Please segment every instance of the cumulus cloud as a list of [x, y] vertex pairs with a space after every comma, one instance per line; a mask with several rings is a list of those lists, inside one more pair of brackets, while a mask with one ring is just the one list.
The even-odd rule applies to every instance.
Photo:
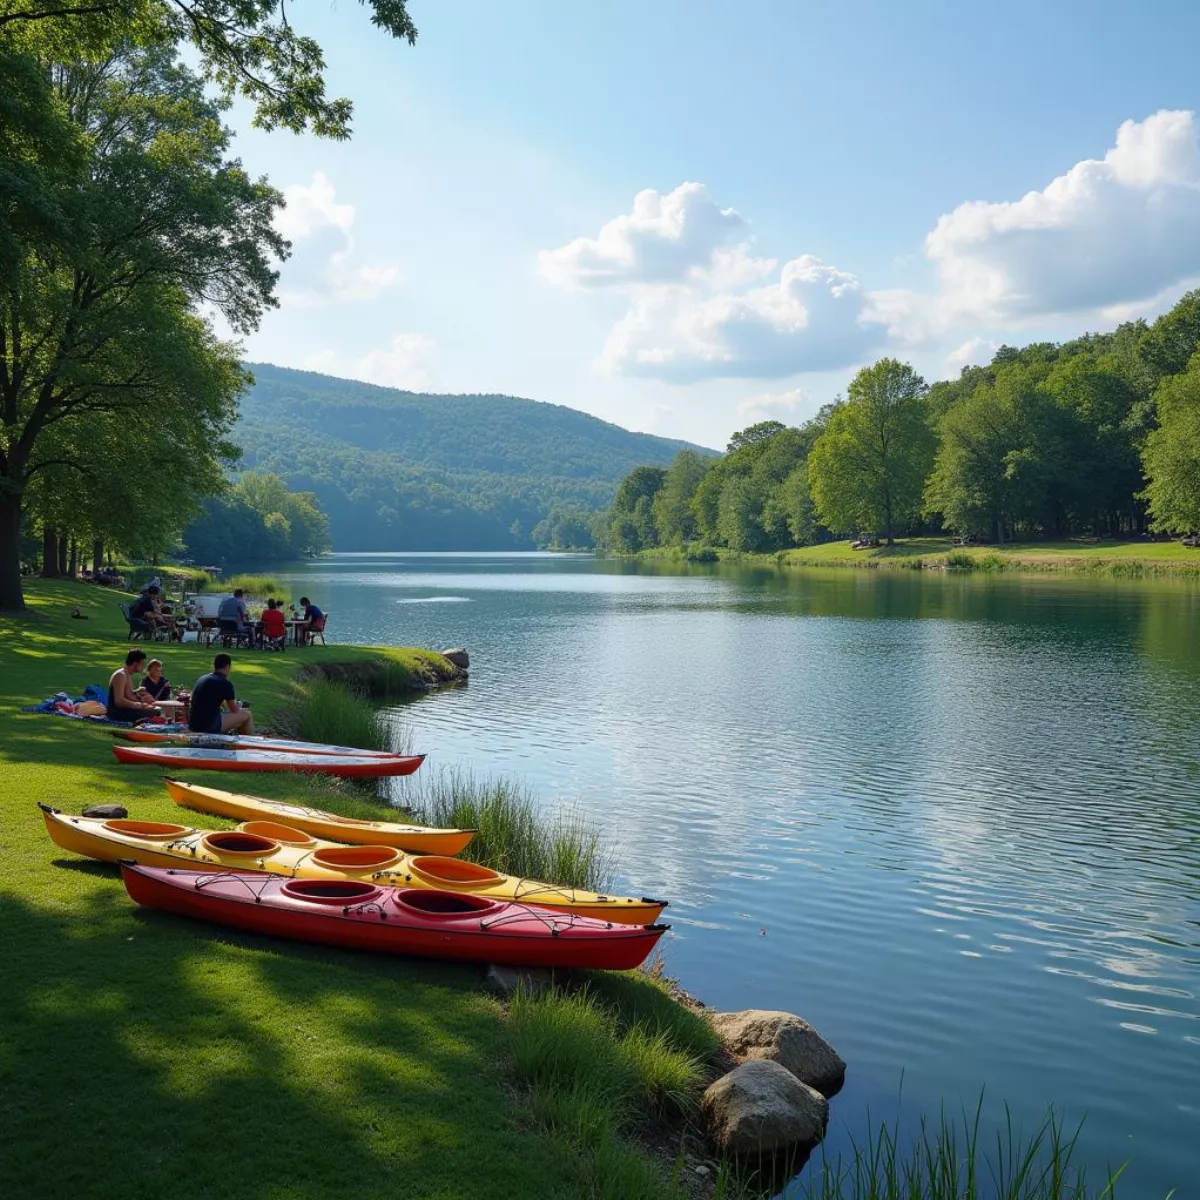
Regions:
[[280, 299], [282, 304], [297, 307], [310, 307], [376, 298], [400, 279], [399, 271], [393, 264], [356, 265], [354, 234], [355, 209], [352, 204], [338, 202], [333, 184], [322, 172], [316, 172], [308, 185], [292, 184], [283, 189], [286, 207], [276, 215], [276, 228], [293, 243], [293, 255], [281, 270]]
[[946, 356], [943, 362], [943, 378], [957, 379], [964, 368], [971, 366], [984, 366], [990, 363], [999, 347], [997, 342], [981, 337], [973, 337], [964, 342]]
[[360, 357], [348, 358], [336, 351], [327, 349], [309, 355], [304, 364], [306, 369], [407, 390], [421, 390], [429, 388], [433, 381], [432, 361], [437, 343], [425, 333], [407, 332], [394, 335], [387, 347], [373, 350]]
[[810, 398], [809, 393], [803, 388], [794, 388], [782, 392], [762, 393], [744, 399], [736, 405], [737, 416], [753, 423], [768, 420], [787, 420], [802, 402], [807, 402]]
[[715, 252], [729, 243], [746, 225], [733, 208], [720, 208], [711, 198], [703, 183], [685, 182], [666, 195], [647, 188], [635, 196], [632, 211], [608, 221], [595, 237], [579, 237], [558, 248], [541, 252], [538, 261], [541, 274], [553, 283], [577, 287], [602, 287], [625, 284], [682, 282], [693, 270], [710, 268]]
[[1163, 110], [1141, 122], [1128, 120], [1118, 128], [1115, 145], [1100, 159], [1085, 159], [1038, 191], [1031, 191], [1015, 202], [967, 202], [940, 218], [924, 242], [926, 255], [936, 266], [944, 302], [956, 315], [1024, 318], [1093, 310], [1148, 299], [1173, 284], [1200, 273], [1200, 145], [1194, 112]]
[[614, 327], [599, 361], [606, 369], [623, 374], [645, 376], [683, 383], [709, 378], [780, 378], [802, 372], [832, 369], [860, 361], [884, 340], [884, 326], [871, 321], [859, 283], [856, 278], [807, 255], [784, 264], [775, 282], [742, 291], [715, 291], [683, 285], [646, 289], [637, 294], [628, 313]]

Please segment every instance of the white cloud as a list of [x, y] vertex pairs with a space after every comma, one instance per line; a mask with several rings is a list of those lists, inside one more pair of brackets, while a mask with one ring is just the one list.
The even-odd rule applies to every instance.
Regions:
[[565, 286], [592, 287], [683, 281], [693, 269], [707, 269], [712, 265], [714, 253], [745, 228], [745, 223], [733, 208], [720, 208], [709, 196], [705, 185], [687, 181], [665, 195], [648, 188], [635, 196], [632, 211], [606, 223], [595, 238], [579, 237], [557, 249], [539, 253], [539, 272], [550, 281]]
[[999, 343], [982, 337], [973, 337], [964, 342], [944, 358], [943, 365], [943, 378], [957, 379], [964, 368], [971, 366], [983, 366], [989, 364], [999, 347]]
[[436, 350], [436, 342], [426, 334], [415, 332], [395, 334], [387, 348], [374, 350], [356, 359], [347, 359], [336, 351], [327, 349], [310, 354], [304, 362], [305, 369], [407, 390], [426, 390], [433, 384], [432, 358]]
[[612, 330], [599, 362], [605, 369], [623, 374], [647, 376], [680, 383], [713, 378], [780, 378], [803, 372], [837, 368], [859, 362], [885, 338], [883, 326], [871, 321], [859, 283], [854, 277], [807, 255], [785, 263], [776, 282], [743, 291], [713, 291], [683, 284], [641, 290], [629, 311]]
[[810, 394], [804, 388], [794, 388], [783, 392], [761, 393], [744, 399], [738, 403], [735, 410], [738, 416], [752, 422], [771, 420], [786, 420], [802, 402], [809, 402]]
[[293, 255], [281, 269], [280, 299], [282, 304], [295, 307], [313, 307], [375, 298], [400, 280], [398, 268], [393, 265], [355, 265], [355, 244], [352, 232], [356, 211], [352, 204], [338, 202], [333, 184], [322, 172], [316, 172], [309, 185], [292, 184], [282, 189], [287, 206], [276, 215], [276, 228], [293, 243]]
[[1116, 143], [1101, 160], [1084, 159], [1039, 191], [1031, 191], [1015, 202], [970, 202], [941, 217], [925, 241], [926, 255], [936, 266], [943, 299], [956, 317], [987, 316], [1014, 319], [1090, 311], [1147, 299], [1200, 271], [1200, 146], [1194, 113], [1163, 110], [1141, 122], [1127, 121], [1117, 130]]

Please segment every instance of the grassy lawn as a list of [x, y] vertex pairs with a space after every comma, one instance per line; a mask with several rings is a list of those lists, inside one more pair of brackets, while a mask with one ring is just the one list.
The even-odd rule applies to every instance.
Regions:
[[[779, 556], [779, 561], [789, 566], [942, 566], [950, 555], [952, 565], [965, 566], [969, 558], [977, 569], [1047, 571], [1066, 571], [1122, 575], [1200, 575], [1200, 549], [1185, 547], [1180, 541], [1163, 542], [1067, 541], [1010, 544], [956, 548], [950, 538], [899, 538], [894, 546], [854, 551], [846, 540], [786, 551]], [[755, 556], [774, 561], [776, 556]]]
[[[0, 991], [0, 1186], [4, 1195], [329, 1197], [397, 1194], [420, 1198], [577, 1196], [576, 1166], [570, 1143], [533, 1132], [531, 1117], [516, 1104], [505, 1068], [505, 1025], [501, 1007], [481, 990], [478, 969], [354, 954], [246, 937], [131, 906], [114, 868], [65, 856], [46, 837], [36, 801], [75, 811], [93, 801], [119, 801], [140, 818], [181, 820], [154, 769], [117, 766], [109, 732], [16, 710], [62, 689], [76, 695], [87, 682], [104, 683], [127, 649], [114, 594], [78, 584], [31, 584], [29, 617], [0, 619]], [[240, 694], [265, 716], [281, 703], [299, 661], [352, 662], [384, 654], [417, 671], [419, 654], [332, 646], [277, 655], [235, 654], [234, 676]], [[195, 647], [159, 646], [170, 679], [189, 684], [207, 668], [212, 653]], [[298, 785], [263, 775], [250, 790], [281, 796]], [[68, 619], [76, 603], [90, 617], [86, 622]], [[222, 822], [196, 814], [186, 821], [215, 826]]]

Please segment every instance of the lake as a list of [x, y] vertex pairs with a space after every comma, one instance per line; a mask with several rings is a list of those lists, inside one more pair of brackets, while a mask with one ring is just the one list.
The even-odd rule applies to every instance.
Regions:
[[1073, 1122], [1085, 1115], [1079, 1159], [1097, 1168], [1134, 1160], [1118, 1192], [1132, 1198], [1199, 1195], [1200, 1147], [1200, 588], [1183, 583], [873, 571], [787, 572], [719, 566], [675, 568], [601, 561], [586, 556], [363, 554], [328, 557], [283, 577], [331, 612], [330, 640], [469, 649], [470, 684], [419, 699], [397, 710], [430, 771], [442, 766], [518, 776], [548, 805], [579, 804], [620, 844], [623, 888], [670, 898], [667, 971], [715, 1008], [785, 1008], [808, 1018], [848, 1060], [847, 1086], [833, 1102], [828, 1146], [835, 1151], [873, 1115], [904, 1118], [974, 1106], [985, 1086], [990, 1121], [1006, 1100], [1020, 1123], [1034, 1125], [1051, 1103]]

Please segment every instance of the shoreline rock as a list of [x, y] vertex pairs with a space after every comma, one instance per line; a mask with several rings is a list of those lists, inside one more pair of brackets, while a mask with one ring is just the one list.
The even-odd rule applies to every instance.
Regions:
[[731, 1013], [711, 1012], [708, 1016], [728, 1049], [741, 1060], [764, 1060], [777, 1062], [803, 1083], [827, 1097], [835, 1095], [843, 1085], [847, 1065], [840, 1055], [810, 1024], [794, 1014], [782, 1011], [749, 1009]]
[[807, 1151], [823, 1139], [828, 1121], [828, 1101], [816, 1090], [803, 1083], [778, 1062], [768, 1059], [749, 1059], [708, 1086], [702, 1101], [702, 1110], [710, 1136], [723, 1152], [743, 1158], [762, 1158], [789, 1151]]

